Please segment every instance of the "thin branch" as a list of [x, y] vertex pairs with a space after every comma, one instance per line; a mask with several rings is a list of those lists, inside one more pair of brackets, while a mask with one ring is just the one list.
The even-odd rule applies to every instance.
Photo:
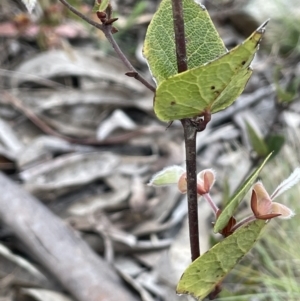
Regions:
[[251, 222], [257, 219], [256, 218], [254, 215], [250, 215], [252, 216], [249, 216], [245, 218], [233, 226], [231, 230], [233, 232], [235, 231], [242, 226]]
[[197, 191], [196, 162], [196, 137], [197, 131], [195, 127], [191, 123], [189, 119], [183, 119], [182, 123], [184, 130], [185, 143], [186, 161], [187, 185], [188, 210], [189, 228], [190, 243], [191, 253], [192, 262], [200, 256], [199, 229], [198, 218], [198, 198]]
[[91, 25], [99, 29], [99, 30], [103, 31], [105, 26], [94, 21], [84, 15], [71, 5], [66, 1], [64, 0], [59, 0], [60, 2], [76, 15]]
[[138, 72], [132, 65], [120, 48], [117, 43], [113, 37], [111, 30], [112, 30], [112, 26], [108, 25], [100, 24], [92, 20], [81, 13], [75, 8], [66, 1], [64, 0], [58, 0], [76, 15], [91, 25], [102, 31], [120, 59], [129, 70], [135, 74], [134, 78], [141, 82], [144, 86], [153, 92], [155, 92], [155, 87], [148, 82], [145, 78], [141, 76]]
[[217, 215], [217, 213], [219, 210], [218, 206], [215, 203], [212, 199], [209, 193], [205, 194], [203, 196], [204, 200], [205, 199], [212, 209], [215, 215]]

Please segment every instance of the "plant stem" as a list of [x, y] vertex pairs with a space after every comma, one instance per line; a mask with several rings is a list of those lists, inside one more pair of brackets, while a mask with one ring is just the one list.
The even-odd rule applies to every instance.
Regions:
[[[196, 183], [197, 183], [196, 174], [196, 139], [197, 129], [189, 119], [181, 120], [183, 127], [185, 140], [186, 162], [187, 184], [188, 212], [191, 258], [193, 262], [196, 259], [200, 256], [199, 235], [198, 216], [197, 188]], [[184, 24], [183, 13], [182, 0], [172, 0], [172, 7], [174, 24], [175, 42], [177, 62], [178, 73], [188, 70], [186, 51]]]
[[245, 218], [239, 222], [233, 227], [232, 228], [232, 229], [230, 230], [235, 231], [240, 227], [253, 221], [257, 219], [256, 218], [254, 215], [250, 215], [252, 216], [249, 216]]
[[198, 201], [197, 188], [196, 165], [196, 137], [197, 131], [195, 127], [191, 123], [188, 119], [183, 119], [182, 123], [184, 130], [185, 143], [186, 161], [187, 187], [188, 209], [189, 231], [190, 240], [191, 258], [193, 262], [196, 259], [200, 256], [199, 231], [198, 218]]
[[216, 215], [219, 210], [218, 206], [215, 203], [212, 199], [209, 193], [202, 195], [203, 197], [208, 203], [212, 209], [215, 215]]
[[71, 5], [65, 0], [59, 0], [60, 2], [76, 15], [91, 25], [100, 30], [104, 33], [107, 39], [112, 46], [116, 53], [123, 63], [130, 71], [134, 73], [133, 77], [139, 81], [146, 87], [153, 92], [155, 92], [155, 87], [148, 82], [145, 78], [141, 76], [138, 72], [133, 66], [122, 51], [113, 37], [111, 31], [112, 27], [113, 26], [109, 25], [100, 24], [92, 20], [84, 15]]
[[182, 0], [173, 0], [172, 3], [173, 19], [175, 38], [175, 43], [177, 62], [178, 73], [184, 72], [188, 69], [187, 60], [186, 50], [185, 35], [184, 24], [183, 13]]
[[105, 26], [94, 21], [84, 15], [66, 1], [64, 0], [59, 0], [62, 4], [68, 8], [69, 10], [82, 19], [91, 25], [97, 28], [102, 31], [104, 31], [103, 30]]

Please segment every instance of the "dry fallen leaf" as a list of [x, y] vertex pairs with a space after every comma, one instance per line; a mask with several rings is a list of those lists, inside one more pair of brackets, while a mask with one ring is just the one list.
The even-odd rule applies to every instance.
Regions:
[[61, 293], [53, 291], [43, 289], [31, 288], [24, 288], [21, 290], [21, 294], [26, 296], [30, 296], [32, 298], [37, 301], [71, 301], [74, 300]]
[[25, 181], [24, 187], [32, 193], [41, 197], [44, 199], [51, 198], [56, 195], [60, 195], [72, 190], [75, 189], [94, 180], [105, 177], [114, 172], [120, 159], [111, 153], [100, 152], [98, 153], [74, 154], [61, 156], [48, 162], [43, 163], [20, 173], [21, 178]]

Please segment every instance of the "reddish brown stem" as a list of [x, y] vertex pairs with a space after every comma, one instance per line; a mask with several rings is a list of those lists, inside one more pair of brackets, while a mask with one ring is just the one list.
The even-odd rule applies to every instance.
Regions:
[[186, 71], [188, 69], [187, 60], [186, 50], [185, 35], [184, 24], [183, 13], [182, 0], [173, 0], [172, 2], [173, 20], [175, 36], [175, 41], [176, 53], [177, 61], [178, 73]]
[[[188, 208], [189, 230], [190, 240], [191, 256], [192, 262], [200, 256], [198, 216], [198, 211], [196, 177], [196, 138], [197, 130], [193, 123], [188, 118], [183, 120], [181, 120], [184, 130], [186, 157], [187, 185]], [[172, 0], [172, 7], [174, 24], [175, 42], [178, 73], [188, 70], [185, 37], [182, 0]]]
[[184, 129], [186, 160], [187, 184], [188, 211], [189, 227], [190, 244], [191, 254], [192, 262], [200, 256], [199, 231], [198, 218], [197, 186], [196, 185], [197, 181], [196, 174], [196, 138], [197, 130], [188, 119], [183, 119], [182, 124]]

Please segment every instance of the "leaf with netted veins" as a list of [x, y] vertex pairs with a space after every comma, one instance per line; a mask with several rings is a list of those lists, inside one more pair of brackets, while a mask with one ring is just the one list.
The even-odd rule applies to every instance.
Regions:
[[253, 246], [258, 239], [262, 230], [265, 225], [265, 221], [257, 220], [240, 228], [235, 232], [217, 244], [193, 262], [190, 265], [185, 271], [178, 284], [176, 292], [179, 294], [190, 294], [198, 300], [203, 300], [215, 287], [225, 277]]
[[[173, 18], [171, 0], [162, 0], [160, 5], [151, 22], [148, 27], [143, 48], [143, 53], [148, 63], [152, 74], [157, 84], [171, 76], [177, 74], [177, 63], [175, 47]], [[195, 68], [215, 59], [227, 52], [223, 42], [215, 28], [205, 7], [197, 3], [193, 0], [182, 0], [183, 7], [187, 60], [187, 64], [189, 69]]]
[[247, 179], [241, 186], [233, 196], [226, 207], [222, 211], [215, 224], [214, 228], [214, 232], [217, 233], [221, 231], [227, 224], [230, 219], [234, 214], [236, 209], [245, 196], [252, 186], [257, 178], [260, 172], [272, 155], [272, 153], [270, 153], [267, 157], [261, 164]]
[[154, 100], [154, 110], [158, 118], [163, 121], [170, 121], [178, 119], [191, 118], [202, 116], [204, 112], [215, 113], [231, 105], [242, 92], [251, 75], [252, 71], [250, 65], [258, 48], [267, 23], [265, 22], [243, 43], [222, 56], [207, 64], [175, 75], [165, 80], [158, 86]]

